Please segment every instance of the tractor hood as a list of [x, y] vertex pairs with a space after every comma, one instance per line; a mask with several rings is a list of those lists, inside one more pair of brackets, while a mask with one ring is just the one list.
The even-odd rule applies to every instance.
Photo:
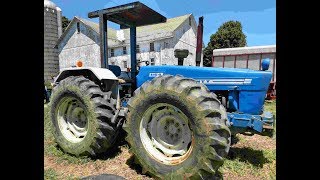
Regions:
[[137, 87], [141, 86], [145, 81], [150, 80], [157, 76], [168, 74], [173, 75], [181, 75], [185, 77], [191, 78], [203, 83], [206, 84], [209, 90], [246, 90], [267, 91], [272, 75], [271, 71], [259, 71], [247, 69], [231, 68], [219, 68], [205, 67], [183, 66], [142, 66], [139, 73], [137, 77]]
[[207, 86], [209, 90], [213, 92], [218, 91], [228, 91], [229, 96], [228, 96], [230, 108], [231, 106], [235, 112], [247, 113], [255, 115], [258, 115], [262, 113], [263, 107], [264, 102], [269, 85], [273, 74], [269, 71], [260, 71], [247, 69], [227, 68], [200, 67], [188, 66], [142, 66], [137, 77], [137, 87], [139, 87], [145, 82], [154, 78], [155, 77], [167, 74], [172, 75], [181, 75], [185, 77], [191, 78], [203, 83]]

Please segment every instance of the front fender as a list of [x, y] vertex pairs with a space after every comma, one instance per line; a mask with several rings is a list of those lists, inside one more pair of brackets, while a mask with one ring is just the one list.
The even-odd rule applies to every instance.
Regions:
[[118, 80], [118, 79], [114, 74], [113, 72], [108, 69], [103, 68], [89, 67], [78, 67], [76, 68], [66, 68], [61, 71], [57, 77], [56, 77], [54, 82], [55, 84], [69, 76], [79, 76], [81, 75], [86, 77], [91, 80], [95, 81], [108, 80]]

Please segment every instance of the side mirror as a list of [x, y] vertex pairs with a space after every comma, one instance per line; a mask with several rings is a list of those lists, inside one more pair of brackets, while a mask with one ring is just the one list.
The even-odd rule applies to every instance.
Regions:
[[269, 69], [270, 63], [270, 59], [268, 58], [264, 59], [263, 59], [261, 64], [262, 68], [262, 71], [265, 71]]

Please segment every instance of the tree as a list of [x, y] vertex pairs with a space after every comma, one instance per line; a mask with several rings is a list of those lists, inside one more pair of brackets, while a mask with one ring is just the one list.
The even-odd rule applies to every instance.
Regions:
[[62, 16], [62, 24], [63, 32], [64, 32], [71, 21], [66, 17], [64, 16]]
[[210, 36], [210, 41], [209, 41], [207, 46], [204, 50], [204, 55], [203, 59], [204, 63], [204, 66], [211, 66], [212, 62], [211, 63], [212, 55], [212, 51], [215, 49], [224, 48], [243, 47], [247, 45], [246, 40], [246, 36], [242, 31], [242, 26], [240, 22], [238, 21], [230, 21], [223, 23], [218, 29], [218, 31]]

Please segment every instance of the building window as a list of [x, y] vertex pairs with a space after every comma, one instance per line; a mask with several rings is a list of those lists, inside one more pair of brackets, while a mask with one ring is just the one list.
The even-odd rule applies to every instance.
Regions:
[[150, 60], [151, 65], [154, 66], [155, 64], [155, 60], [156, 59], [152, 58]]
[[138, 45], [136, 45], [136, 53], [140, 53], [140, 46]]
[[127, 54], [127, 50], [126, 47], [123, 47], [123, 54]]
[[114, 49], [110, 49], [110, 57], [114, 57]]
[[150, 52], [154, 51], [154, 43], [152, 43], [154, 42], [150, 43]]
[[191, 17], [189, 17], [189, 24], [191, 27]]
[[167, 48], [169, 48], [169, 43], [168, 42], [164, 42], [164, 46], [165, 50]]
[[77, 33], [80, 33], [80, 24], [81, 23], [77, 22]]
[[127, 68], [127, 61], [123, 61], [123, 67], [126, 68]]

